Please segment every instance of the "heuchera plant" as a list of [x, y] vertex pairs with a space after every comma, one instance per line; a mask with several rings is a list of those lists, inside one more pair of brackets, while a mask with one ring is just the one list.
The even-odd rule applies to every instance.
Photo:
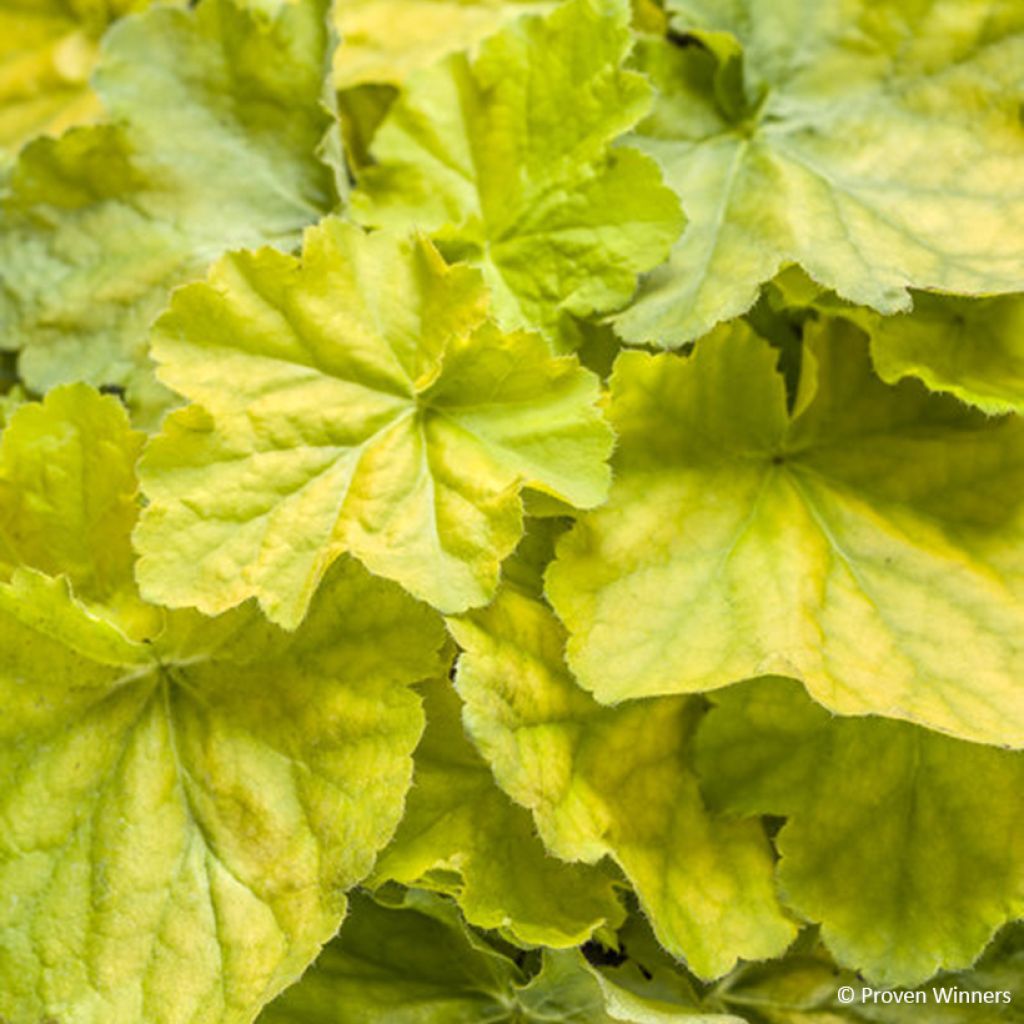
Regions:
[[0, 0], [0, 1023], [5, 1024], [854, 1024], [990, 1024], [1024, 1016], [1024, 671], [1024, 5], [1013, 0], [523, 0], [197, 0]]

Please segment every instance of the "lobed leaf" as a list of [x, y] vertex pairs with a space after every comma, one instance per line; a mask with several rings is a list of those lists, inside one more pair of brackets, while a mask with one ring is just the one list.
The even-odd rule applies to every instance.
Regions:
[[333, 573], [304, 629], [291, 636], [270, 629], [249, 611], [202, 624], [179, 618], [151, 642], [135, 643], [75, 602], [64, 583], [22, 570], [0, 588], [0, 698], [5, 709], [0, 741], [0, 1013], [13, 1021], [65, 1015], [84, 1024], [200, 1022], [242, 1024], [305, 969], [345, 915], [345, 891], [366, 875], [399, 821], [412, 767], [411, 754], [424, 722], [417, 697], [404, 685], [436, 669], [437, 624], [396, 589], [348, 562]]
[[328, 220], [308, 233], [302, 262], [270, 250], [229, 256], [215, 267], [208, 282], [180, 290], [152, 342], [163, 381], [198, 404], [171, 416], [146, 454], [141, 473], [149, 504], [137, 530], [138, 575], [144, 594], [161, 603], [219, 613], [255, 595], [270, 618], [291, 629], [298, 624], [326, 568], [345, 550], [443, 611], [460, 611], [491, 599], [501, 563], [522, 535], [520, 489], [528, 485], [585, 508], [601, 502], [607, 487], [611, 433], [595, 407], [599, 382], [571, 357], [553, 358], [539, 335], [501, 333], [485, 318], [487, 295], [478, 274], [464, 267], [448, 268], [428, 242], [382, 232], [370, 235], [337, 220]]
[[970, 299], [915, 293], [913, 313], [887, 318], [861, 314], [856, 318], [870, 334], [872, 361], [879, 375], [890, 384], [909, 376], [920, 378], [931, 390], [946, 392], [989, 413], [1024, 412], [1024, 298], [1018, 295], [979, 299]]
[[798, 263], [816, 280], [848, 299], [890, 314], [910, 309], [909, 287], [976, 295], [1024, 290], [1024, 138], [1020, 132], [1021, 64], [1024, 59], [1024, 8], [996, 0], [950, 0], [940, 5], [890, 0], [807, 5], [791, 0], [736, 0], [727, 4], [670, 0], [672, 36], [644, 43], [636, 63], [652, 77], [659, 94], [654, 109], [629, 142], [656, 159], [690, 219], [667, 264], [650, 274], [635, 302], [615, 320], [627, 340], [675, 348], [752, 306], [760, 286], [788, 263]]
[[618, 862], [633, 885], [661, 943], [702, 978], [722, 975], [741, 957], [755, 959], [779, 954], [793, 937], [794, 927], [777, 905], [771, 878], [771, 859], [767, 843], [759, 828], [708, 816], [687, 759], [698, 707], [685, 698], [638, 702], [614, 709], [602, 707], [575, 684], [562, 659], [564, 632], [546, 606], [515, 590], [503, 590], [489, 608], [449, 622], [449, 628], [464, 651], [457, 668], [457, 686], [466, 703], [464, 718], [470, 735], [491, 766], [499, 785], [533, 814], [542, 838], [551, 852], [566, 860], [593, 863], [608, 855]]
[[23, 404], [13, 412], [0, 439], [0, 575], [7, 577], [17, 566], [27, 566], [51, 575], [66, 575], [80, 599], [114, 605], [133, 602], [135, 591], [130, 535], [138, 516], [135, 463], [142, 449], [143, 436], [132, 430], [123, 408], [114, 397], [100, 395], [84, 384], [55, 388], [41, 404]]
[[446, 255], [479, 266], [493, 294], [495, 315], [505, 329], [539, 329], [562, 349], [572, 343], [571, 317], [605, 313], [623, 306], [634, 293], [637, 274], [662, 262], [683, 225], [676, 200], [662, 183], [655, 163], [631, 148], [609, 149], [611, 143], [640, 119], [650, 103], [650, 88], [641, 76], [622, 67], [631, 45], [628, 4], [619, 0], [573, 0], [544, 17], [523, 17], [482, 43], [476, 55], [459, 54], [413, 76], [377, 132], [371, 147], [372, 164], [359, 174], [359, 188], [352, 196], [352, 215], [369, 226], [416, 227], [431, 234]]
[[872, 375], [863, 336], [845, 321], [825, 321], [807, 326], [807, 385], [791, 417], [772, 349], [741, 322], [724, 328], [700, 342], [692, 358], [627, 352], [617, 361], [609, 415], [620, 437], [614, 485], [607, 505], [581, 519], [563, 540], [547, 577], [547, 593], [569, 631], [568, 661], [581, 683], [602, 702], [713, 689], [770, 672], [799, 678], [818, 701], [839, 714], [872, 713], [911, 721], [967, 739], [1011, 746], [1024, 745], [1024, 711], [1020, 683], [1024, 667], [1024, 564], [1021, 560], [1024, 428], [1017, 418], [993, 420], [909, 381], [891, 388]]
[[954, 740], [905, 723], [872, 718], [835, 719], [808, 699], [796, 682], [775, 679], [744, 684], [714, 694], [714, 706], [697, 735], [698, 766], [712, 805], [738, 813], [786, 815], [788, 822], [775, 839], [781, 858], [777, 874], [787, 903], [803, 916], [822, 923], [823, 938], [839, 962], [863, 972], [875, 985], [917, 985], [941, 970], [971, 966], [1000, 926], [1024, 915], [1024, 826], [1015, 807], [1024, 782], [1024, 754]]
[[599, 929], [616, 928], [625, 917], [611, 876], [598, 867], [567, 863], [549, 855], [535, 832], [529, 812], [516, 804], [496, 785], [489, 767], [464, 735], [461, 719], [461, 703], [446, 679], [433, 681], [425, 687], [426, 730], [415, 755], [414, 781], [397, 834], [377, 862], [370, 884], [392, 881], [451, 891], [469, 923], [479, 928], [502, 929], [524, 944], [563, 948], [583, 944]]
[[35, 392], [72, 380], [125, 387], [140, 422], [153, 423], [169, 402], [169, 395], [155, 384], [146, 351], [146, 333], [174, 286], [201, 275], [211, 260], [230, 248], [271, 244], [287, 249], [298, 244], [301, 229], [338, 203], [337, 180], [316, 152], [334, 120], [323, 102], [323, 83], [330, 45], [326, 0], [298, 0], [262, 14], [235, 0], [206, 0], [193, 11], [155, 7], [143, 16], [124, 21], [110, 33], [95, 82], [112, 123], [76, 129], [55, 140], [42, 139], [26, 149], [16, 165], [0, 213], [0, 320], [10, 332], [0, 344], [22, 346], [21, 375]]

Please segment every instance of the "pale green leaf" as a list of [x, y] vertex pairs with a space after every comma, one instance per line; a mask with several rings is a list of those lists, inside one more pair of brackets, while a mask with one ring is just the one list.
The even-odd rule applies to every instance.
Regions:
[[301, 230], [337, 203], [336, 182], [316, 151], [334, 119], [321, 101], [330, 39], [326, 21], [328, 0], [302, 0], [282, 5], [273, 18], [250, 11], [233, 0], [206, 0], [192, 11], [157, 8], [119, 24], [109, 35], [95, 83], [113, 123], [74, 130], [57, 140], [41, 140], [26, 149], [16, 165], [0, 217], [0, 318], [10, 330], [8, 343], [24, 347], [20, 371], [36, 392], [71, 379], [125, 387], [141, 421], [151, 421], [170, 399], [154, 382], [145, 349], [148, 326], [166, 303], [171, 287], [201, 274], [211, 260], [229, 248], [269, 243], [286, 249], [298, 244]]
[[871, 336], [871, 353], [875, 368], [882, 378], [891, 382], [910, 376], [922, 379], [929, 388], [951, 394], [990, 413], [1024, 412], [1024, 297], [1017, 295], [983, 299], [965, 299], [921, 293], [914, 295], [914, 312], [894, 317], [858, 317]]
[[635, 702], [616, 709], [604, 708], [576, 686], [561, 659], [565, 633], [547, 607], [513, 590], [504, 590], [488, 609], [448, 623], [462, 650], [456, 683], [466, 702], [465, 720], [471, 736], [491, 765], [499, 784], [518, 802], [531, 809], [544, 842], [557, 857], [593, 863], [608, 855], [618, 862], [634, 886], [662, 944], [705, 978], [725, 973], [738, 957], [757, 958], [779, 954], [793, 936], [793, 926], [782, 914], [774, 897], [770, 852], [760, 829], [707, 816], [687, 759], [698, 706], [685, 698]]
[[411, 72], [431, 66], [450, 54], [466, 50], [523, 13], [546, 10], [554, 5], [546, 0], [519, 2], [507, 0], [351, 0], [335, 5], [334, 20], [342, 41], [334, 56], [334, 81], [339, 90], [370, 83], [401, 85]]
[[489, 768], [463, 734], [460, 702], [447, 679], [434, 681], [425, 688], [427, 728], [416, 754], [414, 782], [397, 835], [378, 860], [371, 883], [393, 880], [407, 885], [419, 883], [431, 871], [455, 872], [459, 880], [450, 887], [469, 923], [482, 928], [501, 928], [523, 943], [559, 947], [574, 946], [588, 940], [597, 928], [617, 928], [625, 916], [609, 875], [597, 867], [566, 863], [549, 855], [536, 835], [530, 813], [512, 802], [496, 785]]
[[635, 304], [617, 319], [617, 328], [629, 340], [674, 348], [751, 306], [759, 287], [787, 263], [798, 262], [813, 278], [848, 299], [890, 314], [910, 307], [909, 286], [976, 295], [1024, 289], [1024, 141], [1020, 119], [1024, 58], [1024, 6], [999, 0], [947, 0], [940, 4], [899, 0], [853, 0], [809, 5], [792, 0], [732, 0], [728, 3], [671, 0], [669, 7], [676, 36], [692, 35], [697, 45], [679, 46], [667, 39], [645, 41], [636, 60], [659, 88], [655, 108], [631, 142], [656, 158], [690, 220], [669, 261], [648, 277]]
[[553, 358], [539, 335], [501, 333], [485, 318], [487, 295], [477, 271], [447, 267], [429, 242], [382, 233], [369, 235], [336, 219], [308, 232], [302, 262], [269, 250], [227, 257], [214, 268], [208, 282], [180, 290], [156, 331], [153, 347], [163, 381], [198, 404], [171, 416], [145, 456], [142, 474], [149, 504], [137, 532], [143, 593], [162, 603], [217, 613], [255, 595], [272, 620], [295, 627], [328, 565], [344, 550], [446, 612], [486, 603], [498, 583], [499, 564], [522, 535], [520, 487], [532, 486], [584, 508], [598, 504], [606, 494], [611, 434], [596, 407], [598, 381], [571, 357]]
[[994, 420], [912, 382], [887, 387], [872, 374], [863, 335], [846, 322], [826, 320], [805, 329], [817, 387], [791, 419], [773, 350], [741, 323], [722, 328], [699, 343], [692, 358], [626, 352], [617, 363], [609, 415], [619, 434], [615, 482], [607, 506], [584, 517], [562, 540], [547, 576], [548, 594], [569, 631], [568, 658], [581, 683], [602, 701], [712, 689], [768, 672], [800, 678], [818, 701], [841, 714], [875, 713], [914, 721], [967, 739], [1017, 746], [1024, 744], [1024, 423], [1014, 418]]
[[789, 821], [775, 839], [780, 855], [779, 882], [786, 901], [803, 916], [822, 923], [823, 938], [840, 963], [859, 971], [876, 984], [918, 985], [939, 970], [970, 967], [1001, 925], [1024, 915], [1024, 821], [1019, 813], [1019, 795], [1024, 789], [1024, 753], [965, 743], [904, 723], [873, 718], [835, 719], [808, 698], [795, 681], [773, 679], [730, 688], [714, 695], [715, 707], [698, 731], [698, 763], [705, 790], [714, 805], [737, 813], [785, 815]]
[[53, 575], [66, 574], [79, 598], [127, 611], [137, 608], [130, 537], [137, 515], [136, 463], [144, 437], [132, 430], [120, 402], [80, 384], [54, 389], [42, 403], [23, 404], [12, 414], [0, 439], [0, 575], [6, 576], [20, 564]]
[[65, 583], [22, 570], [0, 588], [0, 982], [0, 1017], [13, 1021], [54, 1019], [86, 1024], [248, 1024], [261, 1006], [300, 975], [345, 915], [345, 890], [366, 875], [400, 819], [423, 718], [418, 697], [406, 685], [437, 670], [440, 629], [432, 614], [348, 560], [325, 583], [303, 630], [285, 635], [250, 610], [202, 623], [188, 613], [171, 616], [166, 632], [146, 643], [135, 643], [73, 601]]
[[373, 226], [414, 226], [431, 233], [446, 255], [479, 265], [493, 293], [495, 314], [504, 328], [536, 328], [564, 346], [568, 318], [608, 312], [622, 306], [634, 293], [637, 273], [661, 263], [682, 226], [677, 200], [663, 184], [656, 163], [629, 148], [609, 149], [610, 143], [638, 121], [650, 104], [650, 88], [641, 76], [622, 67], [631, 45], [628, 4], [621, 0], [572, 0], [545, 17], [524, 17], [484, 42], [475, 56], [460, 54], [411, 77], [370, 147], [374, 163], [362, 171], [351, 203], [354, 216]]

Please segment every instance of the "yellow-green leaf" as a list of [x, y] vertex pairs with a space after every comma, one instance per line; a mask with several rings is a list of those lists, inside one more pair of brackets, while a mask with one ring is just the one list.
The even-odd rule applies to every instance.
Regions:
[[947, 0], [940, 4], [886, 0], [804, 3], [793, 0], [669, 0], [673, 37], [643, 43], [637, 61], [659, 88], [655, 108], [631, 142], [658, 160], [690, 221], [667, 263], [649, 276], [635, 304], [617, 319], [617, 329], [630, 341], [676, 347], [751, 306], [761, 285], [787, 263], [797, 262], [816, 280], [848, 299], [890, 314], [910, 308], [910, 286], [975, 295], [1024, 290], [1024, 139], [1020, 118], [1024, 56], [1024, 6], [999, 0]]
[[429, 242], [381, 232], [371, 235], [333, 218], [308, 232], [302, 261], [269, 250], [226, 257], [206, 282], [178, 291], [152, 342], [162, 381], [198, 404], [172, 415], [146, 454], [141, 477], [150, 502], [137, 531], [139, 581], [146, 596], [162, 603], [218, 613], [255, 595], [271, 619], [292, 628], [299, 622], [324, 571], [344, 550], [443, 611], [455, 612], [487, 602], [497, 586], [500, 562], [514, 547], [522, 533], [521, 487], [534, 487], [581, 507], [596, 506], [606, 494], [611, 433], [597, 409], [598, 380], [571, 357], [554, 358], [539, 335], [499, 332], [486, 316], [487, 294], [477, 271], [447, 267]]
[[97, 60], [100, 40], [107, 26], [118, 17], [147, 8], [154, 0], [1, 0], [0, 5], [0, 163], [37, 135], [57, 134], [71, 126], [95, 120], [102, 112], [101, 102], [88, 83]]
[[547, 593], [569, 630], [568, 660], [583, 685], [602, 701], [707, 690], [769, 672], [799, 678], [819, 702], [842, 714], [874, 713], [909, 720], [970, 740], [1024, 746], [1024, 424], [1017, 417], [994, 420], [910, 381], [889, 387], [873, 376], [863, 334], [841, 320], [807, 326], [805, 360], [814, 380], [791, 417], [774, 351], [741, 322], [720, 329], [699, 343], [692, 358], [626, 352], [617, 362], [609, 415], [620, 436], [614, 486], [607, 505], [582, 519], [562, 540], [547, 576]]
[[576, 685], [561, 659], [565, 633], [547, 607], [513, 590], [504, 590], [488, 609], [448, 622], [464, 653], [458, 663], [457, 686], [466, 702], [466, 727], [503, 788], [533, 814], [542, 838], [552, 853], [564, 859], [595, 863], [607, 855], [619, 863], [634, 887], [661, 943], [703, 978], [722, 975], [741, 957], [754, 959], [778, 955], [796, 932], [778, 905], [773, 889], [771, 856], [763, 833], [754, 825], [715, 819], [706, 812], [688, 761], [692, 731], [700, 714], [697, 704], [683, 697], [631, 703], [617, 709], [604, 708]]
[[111, 606], [137, 606], [130, 536], [138, 514], [135, 463], [142, 449], [143, 436], [131, 430], [126, 413], [116, 398], [100, 395], [85, 385], [70, 385], [53, 390], [41, 404], [22, 404], [11, 416], [0, 440], [0, 575], [7, 576], [15, 566], [27, 566], [52, 575], [66, 574], [79, 598]]
[[872, 359], [879, 376], [892, 383], [909, 376], [920, 378], [931, 389], [949, 393], [992, 414], [1011, 412], [1024, 413], [1024, 297], [1017, 295], [980, 299], [968, 299], [917, 293], [913, 312], [893, 317], [860, 314], [856, 319], [870, 333]]
[[414, 71], [431, 66], [450, 54], [468, 49], [523, 13], [541, 11], [553, 5], [547, 0], [516, 1], [512, 0], [351, 0], [335, 5], [334, 20], [342, 41], [334, 56], [334, 81], [339, 90], [372, 83], [399, 85]]
[[301, 631], [284, 635], [248, 608], [214, 621], [178, 612], [151, 642], [134, 642], [75, 602], [64, 582], [21, 570], [0, 589], [0, 959], [0, 1017], [11, 1021], [66, 1020], [82, 1024], [248, 1024], [262, 1005], [300, 976], [344, 917], [346, 890], [366, 875], [399, 821], [423, 718], [418, 697], [406, 685], [438, 670], [439, 622], [393, 585], [374, 579], [349, 560], [335, 569]]
[[[598, 928], [618, 928], [625, 914], [610, 876], [598, 867], [567, 863], [548, 854], [535, 832], [529, 812], [516, 804], [496, 785], [491, 770], [462, 732], [461, 703], [447, 679], [432, 681], [425, 689], [426, 730], [415, 756], [414, 783], [396, 837], [380, 857], [371, 880], [375, 885], [388, 880], [441, 888], [455, 896], [469, 923], [482, 928], [507, 930], [521, 942], [552, 947], [575, 946], [587, 941]], [[443, 883], [430, 878], [454, 873], [458, 881]]]
[[677, 200], [662, 183], [656, 163], [631, 148], [610, 148], [613, 141], [636, 123], [650, 105], [650, 87], [641, 76], [622, 67], [632, 44], [626, 0], [572, 0], [544, 17], [524, 17], [482, 43], [476, 55], [459, 54], [412, 77], [374, 137], [371, 163], [359, 174], [359, 188], [352, 196], [352, 213], [368, 226], [415, 227], [430, 233], [445, 254], [480, 267], [494, 295], [494, 313], [503, 327], [539, 329], [562, 349], [573, 342], [572, 317], [606, 313], [624, 306], [635, 290], [637, 274], [662, 262], [683, 226]]
[[1024, 754], [965, 743], [904, 723], [871, 718], [835, 719], [811, 701], [794, 681], [775, 679], [737, 686], [713, 695], [716, 706], [698, 732], [698, 763], [706, 791], [715, 805], [739, 813], [784, 815], [789, 819], [777, 837], [779, 884], [788, 904], [809, 919], [821, 922], [823, 939], [841, 964], [863, 972], [875, 985], [918, 985], [941, 969], [962, 969], [971, 966], [1000, 926], [1024, 915], [1024, 821], [1019, 812], [1020, 793], [1024, 790]]

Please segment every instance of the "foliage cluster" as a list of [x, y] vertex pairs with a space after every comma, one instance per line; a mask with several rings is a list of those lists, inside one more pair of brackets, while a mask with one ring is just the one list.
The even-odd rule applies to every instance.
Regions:
[[[456, 1024], [527, 1022], [658, 1024], [985, 1024], [1024, 1017], [1024, 5], [1014, 0], [383, 0], [0, 0], [0, 1019], [6, 1024]], [[953, 1003], [841, 1002], [840, 986], [964, 994]]]

